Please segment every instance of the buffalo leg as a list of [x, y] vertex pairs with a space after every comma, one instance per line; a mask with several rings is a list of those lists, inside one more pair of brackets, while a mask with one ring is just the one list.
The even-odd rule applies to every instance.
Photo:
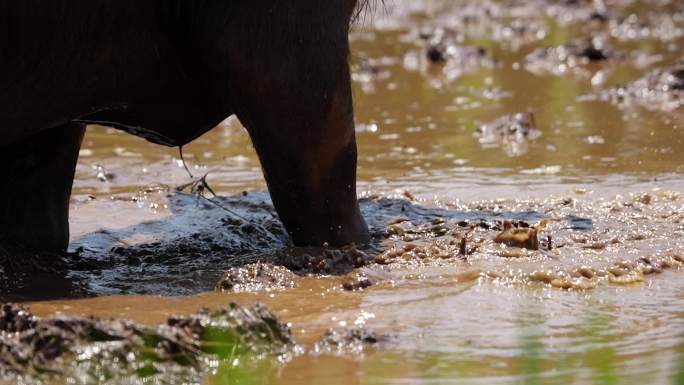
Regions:
[[0, 164], [4, 171], [3, 180], [0, 184], [0, 248], [39, 251], [66, 251], [69, 239], [69, 227], [68, 220], [69, 202], [78, 154], [85, 129], [84, 125], [72, 123], [41, 131], [21, 141], [0, 148]]
[[352, 243], [359, 245], [369, 242], [368, 228], [361, 214], [357, 200], [356, 185], [357, 151], [349, 84], [343, 76], [339, 88], [330, 102], [317, 110], [295, 113], [297, 106], [273, 105], [267, 113], [246, 114], [241, 117], [249, 132], [260, 159], [265, 178], [275, 207], [295, 245], [300, 246], [318, 246], [322, 245], [341, 246]]

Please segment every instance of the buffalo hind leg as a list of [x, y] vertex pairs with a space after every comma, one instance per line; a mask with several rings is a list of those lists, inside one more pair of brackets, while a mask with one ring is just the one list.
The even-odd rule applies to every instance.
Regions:
[[71, 123], [42, 131], [21, 141], [0, 148], [0, 166], [3, 170], [0, 185], [0, 250], [14, 249], [32, 251], [65, 251], [68, 245], [69, 235], [68, 213], [70, 197], [77, 159], [85, 128], [82, 124]]

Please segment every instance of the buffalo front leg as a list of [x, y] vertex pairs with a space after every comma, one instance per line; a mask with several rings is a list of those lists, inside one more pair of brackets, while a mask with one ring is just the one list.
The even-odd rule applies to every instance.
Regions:
[[[341, 0], [312, 1], [230, 2], [233, 17], [223, 33], [227, 36], [215, 50], [225, 54], [210, 56], [209, 61], [218, 80], [214, 84], [225, 86], [226, 103], [247, 129], [260, 159], [266, 181], [275, 207], [295, 245], [302, 246], [365, 244], [370, 238], [368, 228], [360, 212], [356, 192], [357, 149], [355, 137], [351, 82], [348, 62], [349, 54], [348, 32], [350, 19], [356, 2]], [[306, 22], [292, 22], [304, 17]], [[238, 38], [247, 35], [250, 39]]]
[[69, 202], [78, 154], [85, 129], [84, 125], [72, 123], [41, 131], [23, 140], [0, 148], [0, 164], [3, 169], [3, 180], [0, 184], [0, 248], [39, 251], [66, 251], [69, 239], [69, 227], [68, 220]]
[[360, 212], [356, 194], [356, 146], [352, 131], [345, 142], [331, 143], [303, 144], [289, 138], [287, 133], [279, 132], [268, 139], [268, 135], [260, 133], [252, 136], [260, 158], [273, 203], [294, 244], [298, 246], [341, 246], [353, 243], [359, 245], [367, 243], [369, 239], [367, 226]]
[[239, 116], [247, 128], [259, 157], [274, 205], [294, 244], [298, 246], [341, 246], [353, 243], [360, 245], [369, 242], [369, 232], [358, 205], [356, 189], [357, 150], [351, 101], [351, 91], [343, 76], [343, 82], [330, 101], [319, 108], [297, 111], [297, 106], [271, 105], [267, 111]]

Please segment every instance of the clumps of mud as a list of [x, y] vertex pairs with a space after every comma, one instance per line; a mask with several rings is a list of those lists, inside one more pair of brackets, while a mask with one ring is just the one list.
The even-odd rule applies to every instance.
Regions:
[[389, 340], [389, 337], [369, 330], [363, 327], [351, 327], [338, 331], [340, 330], [329, 329], [322, 338], [321, 340], [314, 344], [311, 354], [342, 354], [359, 353], [370, 347], [376, 346], [381, 343]]
[[0, 331], [7, 333], [18, 333], [35, 327], [37, 320], [33, 315], [24, 309], [14, 304], [3, 304], [0, 309]]
[[369, 264], [373, 259], [374, 254], [371, 249], [362, 250], [354, 246], [349, 246], [340, 249], [318, 248], [288, 248], [278, 251], [276, 259], [280, 265], [269, 263], [259, 262], [229, 269], [224, 274], [216, 285], [216, 290], [224, 292], [242, 292], [281, 291], [296, 287], [297, 275], [343, 275], [341, 283], [343, 290], [354, 291], [362, 290], [373, 285], [377, 279], [357, 270]]
[[[422, 56], [428, 58], [427, 62], [443, 64], [447, 79], [453, 79], [482, 67], [490, 68], [497, 63], [492, 53], [498, 50], [478, 46], [477, 42], [488, 41], [495, 42], [498, 48], [514, 52], [525, 51], [525, 47], [542, 41], [556, 28], [577, 30], [583, 37], [555, 47], [540, 48], [528, 54], [526, 67], [533, 73], [562, 75], [570, 72], [588, 76], [599, 72], [596, 83], [608, 75], [589, 67], [603, 67], [632, 58], [638, 67], [644, 67], [661, 58], [644, 56], [645, 52], [634, 50], [624, 53], [613, 48], [610, 42], [653, 41], [669, 44], [684, 36], [684, 8], [676, 2], [654, 2], [645, 9], [632, 1], [565, 1], [537, 0], [524, 2], [516, 1], [462, 1], [453, 6], [447, 6], [445, 11], [431, 20], [429, 25], [415, 25], [403, 40], [425, 47]], [[413, 53], [409, 53], [403, 61], [408, 68], [426, 68], [423, 62]]]
[[631, 13], [621, 17], [616, 17], [608, 20], [607, 28], [613, 38], [622, 41], [634, 41], [651, 39], [655, 39], [664, 42], [669, 42], [681, 38], [684, 34], [684, 8], [670, 12]]
[[433, 74], [438, 74], [449, 82], [466, 74], [474, 72], [482, 68], [493, 68], [497, 62], [487, 48], [480, 46], [464, 45], [460, 38], [458, 33], [452, 30], [443, 28], [437, 28], [430, 31], [425, 29], [419, 35], [422, 48], [420, 52], [411, 51], [407, 53], [404, 59], [404, 67], [410, 70], [419, 70]]
[[[684, 271], [684, 256], [678, 251], [683, 250], [680, 193], [666, 192], [635, 194], [628, 197], [617, 196], [612, 200], [603, 199], [596, 201], [571, 198], [558, 198], [535, 201], [489, 201], [460, 204], [453, 210], [434, 210], [430, 214], [438, 214], [439, 218], [430, 217], [413, 205], [401, 205], [402, 218], [386, 218], [385, 249], [374, 256], [373, 263], [365, 271], [381, 268], [396, 285], [407, 277], [416, 275], [415, 270], [437, 265], [441, 270], [455, 269], [450, 278], [457, 283], [489, 281], [501, 285], [532, 285], [541, 283], [552, 288], [571, 290], [587, 290], [602, 286], [639, 284], [649, 276], [671, 271]], [[347, 290], [358, 290], [355, 280], [362, 279], [361, 272], [343, 280]]]
[[352, 245], [337, 249], [324, 247], [294, 248], [289, 248], [283, 249], [278, 252], [276, 257], [280, 264], [299, 274], [344, 274], [356, 268], [366, 265], [372, 258], [367, 251]]
[[257, 262], [240, 267], [234, 267], [225, 272], [223, 276], [216, 285], [216, 290], [224, 292], [245, 292], [268, 291], [280, 291], [295, 287], [295, 274], [283, 266], [279, 266], [268, 263]]
[[386, 61], [375, 59], [367, 59], [353, 67], [352, 74], [352, 80], [361, 83], [366, 83], [374, 81], [385, 80], [390, 78], [391, 74], [389, 71], [382, 69], [383, 65], [394, 64], [393, 60]]
[[[649, 2], [647, 10], [640, 6], [639, 2], [628, 0], [596, 1], [566, 1], [540, 0], [527, 2], [531, 5], [532, 13], [537, 13], [537, 17], [545, 16], [550, 17], [562, 26], [580, 25], [585, 28], [607, 32], [614, 38], [621, 41], [647, 40], [651, 39], [663, 42], [669, 42], [684, 36], [684, 9], [678, 1]], [[538, 10], [542, 10], [542, 14], [539, 14]]]
[[274, 245], [286, 243], [286, 234], [282, 225], [275, 216], [257, 222], [259, 218], [245, 219], [228, 214], [217, 224], [225, 236], [217, 237], [216, 229], [209, 229], [205, 232], [197, 232], [185, 237], [180, 237], [170, 242], [157, 241], [134, 246], [118, 246], [111, 249], [112, 253], [126, 259], [126, 263], [132, 264], [166, 262], [182, 256], [193, 255], [201, 255], [207, 258], [221, 258], [227, 254], [244, 254], [265, 248]]
[[[479, 271], [482, 277], [499, 277], [498, 282], [525, 282], [530, 272], [552, 270], [570, 273], [580, 265], [600, 270], [627, 257], [633, 260], [670, 251], [684, 250], [681, 199], [677, 193], [657, 192], [597, 201], [573, 196], [530, 201], [508, 200], [445, 203], [438, 207], [419, 204], [411, 194], [404, 195], [412, 200], [373, 196], [360, 199], [361, 211], [369, 225], [373, 241], [369, 247], [322, 248], [293, 248], [277, 242], [260, 245], [248, 245], [250, 234], [259, 239], [261, 233], [238, 230], [257, 223], [263, 229], [272, 219], [270, 205], [263, 203], [261, 194], [250, 194], [236, 198], [217, 198], [217, 202], [233, 204], [228, 208], [246, 218], [238, 221], [217, 206], [197, 207], [193, 196], [175, 195], [178, 215], [165, 222], [138, 225], [131, 229], [110, 232], [118, 237], [156, 231], [163, 237], [160, 241], [134, 245], [97, 249], [98, 243], [88, 244], [89, 249], [64, 257], [65, 261], [57, 273], [63, 278], [59, 281], [49, 277], [47, 285], [39, 285], [19, 299], [46, 293], [64, 296], [81, 287], [83, 293], [112, 294], [134, 293], [149, 294], [190, 294], [214, 289], [233, 292], [287, 290], [308, 275], [339, 275], [339, 289], [351, 291], [372, 290], [375, 285], [387, 281], [402, 282], [402, 269], [438, 264], [457, 270], [454, 274]], [[510, 129], [503, 123], [502, 135], [522, 135], [526, 127]], [[23, 275], [40, 284], [44, 276], [30, 269]], [[63, 282], [68, 290], [59, 291], [58, 282]], [[517, 117], [517, 124], [531, 118]], [[218, 250], [210, 250], [216, 242], [220, 244]], [[215, 223], [232, 227], [228, 231]], [[233, 248], [228, 246], [234, 241], [239, 243]]]
[[443, 64], [451, 60], [459, 60], [460, 67], [466, 68], [475, 66], [481, 59], [485, 57], [486, 51], [484, 47], [464, 47], [458, 44], [458, 34], [452, 30], [442, 28], [438, 28], [433, 31], [423, 31], [420, 37], [427, 42], [426, 56], [429, 61], [436, 64], [438, 63]]
[[5, 304], [0, 307], [0, 372], [4, 379], [15, 377], [43, 379], [47, 376], [57, 375], [95, 382], [110, 378], [140, 377], [149, 378], [159, 374], [170, 373], [180, 375], [198, 370], [206, 366], [207, 358], [232, 359], [239, 357], [283, 354], [295, 346], [289, 328], [278, 320], [269, 310], [259, 304], [249, 309], [235, 304], [217, 311], [203, 311], [193, 315], [169, 318], [167, 322], [157, 327], [149, 327], [122, 320], [104, 320], [92, 318], [57, 316], [46, 318], [38, 318], [22, 307], [11, 304]]
[[105, 294], [146, 294], [187, 295], [213, 290], [225, 271], [261, 261], [278, 265], [273, 252], [289, 244], [288, 236], [277, 216], [266, 193], [241, 194], [208, 198], [198, 194], [175, 193], [168, 194], [168, 205], [172, 215], [161, 220], [137, 224], [127, 228], [97, 231], [86, 235], [71, 244], [80, 252], [67, 256], [65, 269], [72, 281], [84, 282], [86, 293]]
[[407, 217], [400, 217], [393, 220], [381, 234], [384, 237], [395, 236], [407, 241], [429, 237], [445, 235], [448, 231], [444, 219], [439, 218], [431, 220], [427, 222], [419, 224], [415, 224]]
[[[579, 266], [570, 270], [538, 270], [531, 273], [522, 280], [531, 283], [539, 282], [555, 288], [570, 290], [585, 290], [592, 289], [600, 285], [629, 285], [642, 283], [647, 275], [660, 274], [668, 270], [684, 268], [684, 258], [681, 254], [673, 253], [646, 257], [641, 257], [636, 260], [622, 260], [603, 267], [597, 268], [586, 266]], [[503, 280], [510, 279], [510, 276], [491, 274], [492, 278]]]
[[[495, 41], [505, 48], [515, 51], [528, 44], [534, 43], [545, 38], [549, 31], [547, 24], [534, 8], [520, 2], [509, 2], [505, 4], [491, 1], [479, 1], [475, 2], [459, 2], [458, 10], [437, 18], [437, 23], [457, 42], [462, 43], [467, 40], [491, 40]], [[410, 34], [424, 38], [432, 33], [425, 26]]]
[[599, 100], [607, 101], [613, 104], [624, 108], [636, 105], [643, 107], [649, 110], [674, 111], [684, 107], [684, 59], [678, 63], [670, 67], [664, 68], [660, 68], [653, 70], [642, 77], [630, 83], [603, 91], [597, 96]]
[[529, 71], [536, 74], [546, 74], [563, 75], [569, 72], [573, 72], [585, 76], [589, 76], [593, 72], [586, 66], [598, 64], [613, 63], [628, 57], [624, 54], [616, 51], [609, 42], [606, 36], [600, 35], [596, 35], [590, 38], [580, 38], [558, 46], [539, 48], [527, 55], [525, 67]]
[[[508, 246], [532, 250], [539, 250], [540, 248], [539, 234], [546, 226], [550, 219], [544, 219], [536, 226], [531, 227], [526, 223], [521, 227], [517, 227], [512, 221], [504, 221], [503, 227], [503, 231], [494, 238], [494, 242]], [[552, 247], [550, 240], [545, 247], [549, 248]]]
[[362, 290], [371, 286], [376, 282], [366, 274], [362, 272], [355, 271], [344, 276], [342, 280], [342, 288], [347, 291], [357, 291]]
[[535, 122], [533, 113], [529, 112], [527, 113], [517, 113], [503, 116], [491, 122], [480, 125], [474, 134], [483, 148], [500, 148], [509, 156], [519, 156], [527, 153], [529, 146], [528, 142], [537, 139], [543, 134], [537, 127]]
[[[395, 245], [384, 252], [375, 256], [373, 261], [378, 264], [383, 265], [388, 265], [398, 261], [425, 261], [437, 259], [445, 259], [456, 258], [467, 255], [467, 252], [463, 254], [462, 240], [467, 238], [463, 237], [460, 241], [457, 237], [450, 240], [439, 240], [430, 245], [421, 245], [414, 243], [405, 243], [402, 245]], [[471, 254], [475, 249], [470, 249]]]
[[[454, 40], [462, 44], [467, 41], [480, 40], [488, 40], [496, 42], [500, 47], [516, 52], [528, 45], [536, 43], [546, 38], [553, 28], [549, 23], [549, 19], [562, 28], [579, 28], [590, 34], [598, 31], [619, 41], [654, 40], [662, 42], [670, 42], [684, 36], [684, 9], [675, 2], [653, 2], [646, 13], [635, 1], [626, 0], [604, 1], [570, 1], [534, 0], [530, 1], [461, 1], [433, 18], [433, 22], [440, 28], [446, 29]], [[423, 26], [412, 31], [409, 40], [418, 37], [429, 36], [430, 27]]]
[[[484, 222], [470, 224], [464, 221], [453, 224], [459, 227], [447, 231], [444, 236], [432, 234], [419, 238], [398, 237], [402, 242], [394, 245], [390, 248], [374, 257], [374, 262], [381, 265], [388, 265], [401, 261], [407, 262], [445, 260], [468, 260], [469, 256], [488, 245], [488, 251], [500, 257], [511, 258], [520, 258], [528, 255], [529, 251], [550, 250], [552, 244], [549, 238], [540, 241], [539, 235], [551, 219], [545, 219], [535, 226], [523, 221], [513, 222], [508, 220], [491, 224]], [[489, 234], [486, 238], [474, 235], [477, 228], [481, 232], [485, 231]], [[466, 230], [459, 230], [465, 226]]]
[[605, 2], [601, 1], [583, 0], [569, 0], [565, 1], [543, 0], [534, 2], [538, 8], [542, 10], [543, 14], [554, 19], [559, 25], [567, 25], [577, 23], [587, 23], [591, 22], [600, 23], [604, 23], [616, 16], [616, 8], [621, 8], [627, 1], [614, 1], [610, 2], [610, 8], [607, 7]]

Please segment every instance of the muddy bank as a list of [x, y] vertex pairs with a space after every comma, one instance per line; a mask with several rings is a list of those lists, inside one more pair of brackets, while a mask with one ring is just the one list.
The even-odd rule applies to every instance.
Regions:
[[390, 340], [389, 336], [370, 331], [362, 326], [328, 329], [318, 341], [306, 347], [297, 344], [293, 338], [289, 324], [284, 323], [263, 305], [244, 307], [234, 303], [215, 310], [205, 310], [182, 316], [171, 316], [162, 324], [153, 326], [120, 319], [102, 319], [94, 317], [62, 316], [38, 317], [22, 306], [8, 303], [0, 305], [0, 383], [33, 382], [47, 383], [111, 384], [147, 382], [162, 383], [197, 382], [209, 375], [220, 375], [221, 371], [261, 367], [274, 368], [274, 361], [283, 365], [306, 354], [312, 356], [333, 355], [348, 356], [360, 353]]
[[211, 359], [228, 360], [255, 359], [262, 355], [272, 356], [294, 354], [297, 350], [289, 329], [264, 307], [259, 305], [247, 308], [232, 304], [221, 310], [200, 312], [189, 316], [171, 317], [164, 324], [154, 327], [139, 325], [129, 321], [61, 316], [45, 318], [36, 317], [23, 307], [5, 303], [0, 309], [0, 370], [5, 384], [14, 381], [49, 381], [58, 378], [85, 383], [103, 383], [110, 379], [141, 378], [147, 381], [161, 378], [190, 379], [207, 370]]

